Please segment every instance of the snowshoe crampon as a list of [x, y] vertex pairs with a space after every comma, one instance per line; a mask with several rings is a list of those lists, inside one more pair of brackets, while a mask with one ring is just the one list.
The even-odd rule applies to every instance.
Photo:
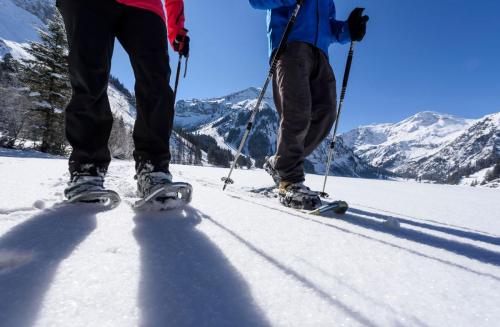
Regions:
[[115, 208], [120, 204], [121, 200], [119, 194], [114, 191], [110, 190], [106, 190], [94, 190], [82, 192], [66, 200], [65, 203], [75, 204], [76, 203], [81, 203], [98, 204], [102, 205], [106, 207]]
[[322, 204], [321, 200], [317, 197], [291, 197], [286, 195], [284, 196], [280, 196], [280, 201], [284, 206], [296, 209], [308, 211], [318, 209]]
[[327, 212], [333, 212], [337, 214], [343, 215], [344, 214], [348, 211], [349, 207], [347, 202], [343, 201], [332, 201], [334, 202], [327, 203], [316, 209], [307, 212], [308, 214], [315, 215], [319, 216]]
[[158, 187], [152, 190], [149, 195], [138, 201], [133, 204], [132, 207], [137, 210], [157, 210], [161, 211], [174, 209], [182, 207], [190, 203], [192, 199], [192, 186], [187, 183], [172, 183], [165, 185], [158, 185]]
[[311, 190], [306, 186], [302, 183], [293, 183], [281, 182], [280, 184], [278, 193], [280, 202], [284, 206], [296, 209], [303, 210], [314, 210], [322, 206], [321, 200], [317, 192]]

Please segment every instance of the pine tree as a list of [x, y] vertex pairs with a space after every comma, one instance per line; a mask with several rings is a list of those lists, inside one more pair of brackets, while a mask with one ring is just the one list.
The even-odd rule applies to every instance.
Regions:
[[500, 161], [496, 163], [492, 170], [488, 171], [488, 172], [485, 177], [485, 181], [488, 182], [492, 181], [496, 179], [500, 178]]
[[202, 150], [197, 146], [195, 146], [195, 155], [194, 164], [197, 165], [201, 165], [202, 163]]
[[66, 149], [66, 144], [64, 130], [64, 109], [70, 98], [71, 94], [67, 61], [68, 47], [62, 17], [57, 12], [48, 23], [47, 31], [39, 30], [40, 42], [31, 42], [26, 50], [33, 58], [21, 61], [21, 80], [30, 90], [30, 95], [32, 103], [30, 125], [32, 135], [40, 144], [39, 151], [65, 155]]
[[0, 84], [4, 86], [16, 86], [16, 79], [17, 81], [16, 75], [19, 69], [17, 61], [13, 57], [10, 53], [9, 53], [4, 56], [3, 61], [0, 61]]

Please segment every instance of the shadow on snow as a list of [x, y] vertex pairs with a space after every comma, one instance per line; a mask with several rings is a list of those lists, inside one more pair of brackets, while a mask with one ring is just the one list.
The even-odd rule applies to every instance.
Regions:
[[428, 223], [420, 222], [400, 217], [394, 215], [380, 214], [366, 211], [361, 209], [351, 208], [349, 213], [387, 220], [391, 218], [395, 218], [401, 223], [408, 225], [436, 231], [463, 238], [466, 238], [473, 241], [477, 241], [494, 245], [500, 245], [500, 237], [496, 237], [478, 232], [477, 231], [463, 230], [456, 228], [445, 226], [441, 226]]
[[76, 209], [68, 206], [45, 210], [20, 225], [16, 226], [0, 238], [0, 252], [13, 254], [25, 258], [24, 262], [11, 260], [12, 265], [0, 267], [0, 326], [32, 326], [36, 319], [45, 295], [61, 262], [70, 255], [73, 250], [96, 228], [96, 214], [100, 211], [98, 207], [80, 206]]
[[242, 277], [209, 238], [195, 228], [202, 218], [199, 212], [191, 207], [168, 212], [148, 212], [138, 213], [134, 220], [136, 224], [134, 235], [140, 247], [141, 271], [138, 300], [141, 311], [141, 326], [269, 326], [266, 317], [253, 300], [249, 288]]
[[[443, 238], [412, 230], [405, 228], [392, 229], [381, 224], [380, 221], [373, 221], [362, 216], [387, 219], [400, 217], [383, 215], [364, 211], [364, 216], [349, 213], [340, 216], [332, 213], [325, 214], [325, 218], [334, 218], [361, 227], [383, 233], [390, 234], [397, 237], [439, 248], [482, 262], [498, 266], [500, 261], [500, 253], [464, 243]], [[298, 218], [328, 227], [338, 231], [350, 234], [394, 248], [431, 260], [469, 272], [483, 277], [487, 277], [495, 280], [500, 281], [499, 277], [489, 273], [479, 271], [467, 266], [444, 259], [387, 241], [345, 228], [328, 222], [328, 220], [318, 219], [314, 216], [310, 216], [298, 212], [253, 201], [243, 199], [237, 196], [229, 195], [230, 197], [244, 201]], [[349, 209], [353, 212], [360, 211], [359, 209]]]
[[377, 326], [376, 324], [362, 314], [354, 310], [344, 303], [340, 301], [333, 295], [326, 292], [319, 286], [305, 276], [302, 275], [290, 267], [287, 266], [275, 258], [266, 253], [227, 227], [218, 222], [209, 216], [203, 214], [203, 218], [208, 220], [226, 232], [250, 250], [284, 273], [287, 276], [293, 277], [298, 282], [313, 292], [327, 303], [343, 312], [361, 325], [364, 326]]
[[60, 156], [53, 155], [33, 150], [20, 150], [0, 147], [0, 157], [17, 158], [27, 158], [50, 159], [64, 159], [64, 157]]
[[346, 214], [342, 220], [361, 227], [388, 234], [396, 237], [426, 245], [448, 251], [456, 254], [462, 256], [488, 264], [500, 266], [500, 253], [474, 245], [430, 234], [420, 231], [403, 227], [394, 229], [386, 227], [378, 222], [363, 218], [363, 216], [388, 220], [392, 218], [398, 219], [401, 223], [442, 232], [457, 236], [464, 237], [476, 241], [481, 241], [495, 244], [493, 238], [479, 234], [469, 232], [465, 232], [449, 228], [427, 224], [419, 223], [398, 217], [364, 211], [357, 209], [351, 209], [350, 213]]

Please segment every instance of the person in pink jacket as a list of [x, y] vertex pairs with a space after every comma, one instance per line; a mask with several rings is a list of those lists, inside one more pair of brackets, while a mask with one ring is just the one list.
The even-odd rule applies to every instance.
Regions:
[[165, 0], [165, 5], [159, 0], [57, 0], [57, 6], [64, 19], [69, 45], [69, 67], [73, 96], [66, 110], [66, 136], [73, 149], [69, 161], [70, 181], [64, 195], [69, 199], [83, 192], [104, 190], [104, 178], [111, 159], [108, 145], [113, 119], [107, 94], [107, 88], [115, 39], [116, 37], [129, 55], [136, 79], [135, 92], [137, 103], [137, 117], [134, 128], [133, 135], [135, 146], [134, 157], [136, 164], [136, 178], [138, 182], [138, 196], [146, 197], [154, 186], [172, 183], [172, 177], [169, 171], [170, 154], [169, 141], [173, 125], [174, 113], [174, 95], [169, 83], [171, 71], [169, 66], [168, 41], [181, 56], [189, 56], [189, 40], [184, 24], [184, 4], [182, 0]]

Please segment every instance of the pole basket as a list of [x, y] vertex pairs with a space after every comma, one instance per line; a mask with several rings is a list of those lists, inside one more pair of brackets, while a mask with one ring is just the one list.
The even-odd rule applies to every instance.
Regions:
[[223, 191], [224, 190], [225, 190], [228, 185], [234, 184], [234, 180], [228, 177], [222, 177], [221, 179], [224, 183]]

